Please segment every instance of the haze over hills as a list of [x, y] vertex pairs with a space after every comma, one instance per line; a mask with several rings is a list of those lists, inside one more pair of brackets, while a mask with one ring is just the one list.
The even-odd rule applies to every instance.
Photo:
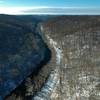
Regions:
[[89, 7], [91, 8], [85, 7], [50, 7], [42, 6], [44, 7], [39, 6], [41, 7], [10, 7], [4, 8], [6, 7], [0, 7], [0, 13], [3, 14], [19, 15], [24, 15], [22, 14], [26, 15], [31, 14], [36, 15], [34, 14], [42, 15], [40, 14], [45, 15], [100, 15], [100, 8], [93, 7], [95, 8]]
[[41, 8], [33, 9], [35, 8], [21, 11], [22, 13], [27, 14], [45, 14], [58, 15], [94, 15], [92, 14], [96, 15], [100, 14], [100, 9], [94, 8], [82, 8], [78, 7], [80, 8], [76, 7], [77, 8], [71, 7], [60, 7], [62, 8], [58, 7], [53, 7], [55, 8], [51, 7], [46, 7], [48, 8]]

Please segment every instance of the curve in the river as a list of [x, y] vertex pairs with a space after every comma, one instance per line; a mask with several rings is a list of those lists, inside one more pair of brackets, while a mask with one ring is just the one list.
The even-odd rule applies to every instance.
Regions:
[[[39, 99], [44, 100], [49, 100], [49, 99], [54, 97], [54, 98], [59, 94], [55, 94], [55, 92], [57, 88], [57, 87], [60, 83], [60, 75], [59, 77], [60, 73], [60, 68], [61, 70], [60, 66], [61, 68], [60, 64], [61, 66], [61, 61], [63, 56], [63, 52], [62, 51], [57, 43], [58, 42], [56, 42], [48, 36], [44, 38], [44, 40], [47, 44], [49, 43], [50, 47], [48, 47], [53, 49], [51, 49], [52, 53], [55, 53], [51, 55], [53, 55], [51, 59], [51, 61], [54, 57], [56, 61], [55, 62], [54, 60], [55, 64], [53, 72], [52, 70], [47, 80], [46, 81], [46, 82], [41, 89], [36, 95], [36, 96], [33, 97], [33, 100], [41, 100]], [[42, 33], [41, 31], [42, 35], [45, 35]], [[42, 27], [41, 30], [43, 30]], [[45, 41], [46, 40], [47, 38], [47, 41]], [[49, 62], [48, 64], [50, 64]]]

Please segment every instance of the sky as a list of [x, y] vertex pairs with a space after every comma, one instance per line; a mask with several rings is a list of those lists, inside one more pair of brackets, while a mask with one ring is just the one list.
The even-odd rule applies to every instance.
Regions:
[[3, 14], [100, 14], [100, 0], [0, 0], [0, 13]]

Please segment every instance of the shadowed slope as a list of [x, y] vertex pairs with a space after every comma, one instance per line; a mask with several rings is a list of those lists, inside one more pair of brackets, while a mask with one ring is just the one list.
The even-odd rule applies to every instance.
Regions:
[[4, 98], [7, 95], [13, 90], [29, 75], [34, 71], [34, 72], [38, 70], [40, 66], [38, 65], [45, 59], [46, 53], [47, 48], [40, 37], [37, 33], [33, 32], [36, 27], [38, 20], [34, 19], [35, 18], [26, 20], [26, 17], [22, 16], [16, 16], [0, 15], [0, 97]]

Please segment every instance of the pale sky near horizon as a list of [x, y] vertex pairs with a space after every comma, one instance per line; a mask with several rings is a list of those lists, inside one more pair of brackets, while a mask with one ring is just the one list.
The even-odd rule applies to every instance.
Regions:
[[[58, 14], [61, 13], [61, 14], [64, 13], [66, 14], [70, 12], [70, 13], [74, 13], [73, 12], [77, 14], [78, 12], [81, 13], [86, 14], [84, 13], [89, 14], [87, 13], [99, 14], [100, 12], [100, 0], [0, 0], [0, 13], [9, 14], [25, 14], [40, 13], [56, 13], [56, 10]], [[44, 8], [46, 9], [43, 9]]]

